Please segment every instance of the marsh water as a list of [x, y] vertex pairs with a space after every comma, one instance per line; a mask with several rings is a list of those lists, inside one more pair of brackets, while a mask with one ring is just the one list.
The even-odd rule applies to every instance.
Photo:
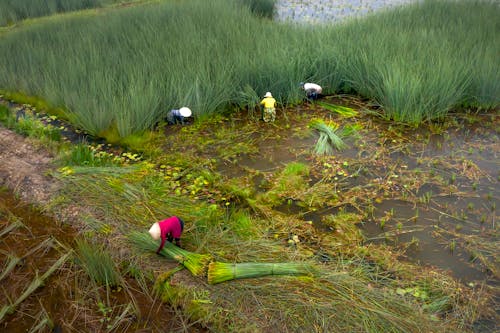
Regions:
[[[299, 200], [290, 200], [273, 208], [278, 211], [313, 223], [317, 230], [335, 235], [334, 230], [323, 222], [325, 217], [345, 210], [367, 215], [358, 226], [364, 237], [364, 243], [387, 244], [401, 251], [401, 259], [445, 271], [465, 283], [473, 285], [481, 281], [497, 284], [499, 269], [498, 255], [499, 247], [497, 206], [500, 198], [499, 178], [500, 162], [499, 158], [500, 148], [497, 129], [499, 116], [493, 114], [474, 118], [457, 120], [457, 127], [444, 130], [409, 130], [403, 143], [390, 137], [380, 139], [384, 134], [372, 133], [359, 142], [352, 141], [346, 150], [335, 153], [335, 159], [342, 161], [359, 161], [364, 170], [355, 177], [346, 180], [344, 187], [364, 187], [379, 183], [384, 189], [374, 201], [372, 207], [354, 207], [350, 205], [312, 209]], [[287, 164], [296, 161], [307, 163], [316, 137], [297, 138], [281, 133], [280, 144], [270, 139], [260, 141], [258, 158], [249, 156], [240, 158], [237, 163], [220, 163], [219, 171], [229, 178], [240, 177], [257, 172], [252, 178], [256, 192], [263, 192], [262, 184], [267, 174], [272, 174]], [[395, 177], [399, 174], [401, 178], [411, 174], [425, 174], [413, 188], [405, 188]], [[309, 181], [311, 187], [322, 179], [312, 176]], [[405, 192], [412, 193], [413, 200], [407, 199]], [[383, 147], [377, 146], [376, 142], [384, 141]], [[366, 149], [369, 144], [372, 148]]]

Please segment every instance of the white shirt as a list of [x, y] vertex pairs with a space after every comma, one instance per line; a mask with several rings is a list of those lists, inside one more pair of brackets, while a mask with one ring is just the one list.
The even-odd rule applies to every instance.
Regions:
[[304, 86], [304, 90], [307, 91], [313, 90], [314, 91], [319, 94], [322, 92], [322, 87], [314, 83], [305, 83]]

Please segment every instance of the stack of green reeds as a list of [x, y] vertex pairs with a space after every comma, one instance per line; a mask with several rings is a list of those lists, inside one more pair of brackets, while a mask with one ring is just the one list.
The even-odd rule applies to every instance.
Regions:
[[261, 277], [271, 275], [313, 275], [316, 271], [312, 265], [304, 263], [233, 263], [211, 262], [208, 267], [208, 281], [211, 285], [230, 280], [257, 277]]
[[[161, 255], [172, 258], [180, 263], [188, 269], [193, 275], [198, 276], [204, 273], [208, 264], [211, 260], [211, 255], [205, 254], [196, 254], [183, 249], [167, 241], [160, 253]], [[152, 239], [148, 233], [134, 232], [129, 235], [130, 241], [138, 248], [145, 251], [156, 251], [159, 246], [158, 242]]]
[[341, 150], [347, 147], [341, 137], [336, 133], [338, 126], [334, 124], [330, 125], [326, 124], [323, 120], [319, 119], [314, 119], [310, 122], [309, 127], [316, 129], [319, 133], [319, 137], [315, 147], [315, 153], [319, 155], [329, 155], [333, 153], [333, 149]]
[[358, 114], [359, 113], [355, 110], [351, 108], [343, 106], [337, 105], [332, 104], [320, 101], [316, 101], [317, 104], [326, 109], [332, 112], [334, 112], [344, 117], [352, 117]]

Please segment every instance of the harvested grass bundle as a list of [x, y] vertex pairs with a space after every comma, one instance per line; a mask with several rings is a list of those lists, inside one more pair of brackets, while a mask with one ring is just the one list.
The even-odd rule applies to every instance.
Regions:
[[230, 280], [257, 277], [261, 277], [271, 275], [313, 275], [316, 271], [312, 265], [303, 263], [233, 263], [211, 262], [208, 268], [208, 281], [211, 285]]
[[317, 130], [320, 135], [315, 147], [315, 153], [319, 155], [328, 155], [333, 153], [333, 149], [341, 150], [347, 147], [346, 145], [340, 137], [336, 133], [338, 127], [334, 125], [330, 125], [326, 124], [323, 120], [319, 119], [313, 119], [309, 125], [309, 127]]
[[351, 117], [355, 116], [359, 113], [358, 112], [351, 108], [343, 106], [337, 105], [332, 104], [320, 101], [316, 101], [317, 104], [326, 109], [332, 112], [334, 112], [342, 116], [343, 117]]
[[[208, 264], [212, 259], [211, 255], [205, 254], [196, 254], [183, 249], [167, 241], [160, 253], [161, 255], [172, 258], [180, 263], [188, 269], [193, 275], [198, 276], [204, 274], [205, 271]], [[138, 248], [144, 251], [157, 251], [158, 245], [156, 241], [152, 239], [150, 235], [146, 233], [134, 232], [129, 235], [129, 240]]]

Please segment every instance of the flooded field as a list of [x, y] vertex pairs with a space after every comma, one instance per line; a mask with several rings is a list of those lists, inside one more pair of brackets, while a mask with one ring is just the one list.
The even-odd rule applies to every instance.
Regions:
[[275, 7], [275, 19], [278, 21], [288, 21], [300, 23], [316, 24], [321, 23], [338, 23], [350, 18], [363, 16], [384, 10], [388, 10], [397, 7], [417, 2], [420, 0], [343, 0], [339, 1], [323, 0], [318, 1], [308, 0], [277, 0]]
[[[219, 171], [229, 178], [251, 178], [257, 192], [266, 192], [265, 182], [290, 162], [299, 162], [311, 165], [309, 184], [303, 191], [323, 191], [320, 185], [331, 181], [325, 173], [325, 165], [339, 172], [334, 181], [336, 187], [344, 196], [319, 205], [298, 196], [289, 199], [275, 207], [277, 211], [312, 222], [319, 230], [335, 234], [335, 229], [324, 223], [325, 219], [342, 211], [355, 213], [364, 216], [357, 225], [362, 232], [366, 243], [388, 244], [402, 251], [402, 259], [448, 271], [451, 275], [465, 283], [473, 284], [479, 281], [487, 281], [496, 284], [500, 273], [498, 254], [500, 248], [497, 207], [500, 197], [499, 178], [500, 162], [499, 158], [498, 115], [476, 114], [458, 117], [448, 124], [442, 124], [435, 128], [419, 129], [398, 128], [391, 125], [364, 119], [359, 122], [365, 128], [372, 127], [357, 139], [348, 139], [348, 148], [337, 152], [326, 162], [322, 158], [320, 166], [311, 151], [318, 137], [312, 135], [300, 137], [299, 130], [307, 131], [307, 125], [291, 122], [295, 131], [276, 133], [277, 137], [255, 139], [257, 154], [242, 155], [236, 162], [220, 162]], [[296, 110], [303, 115], [327, 117], [332, 116], [310, 109]], [[331, 167], [335, 163], [340, 164], [340, 168]], [[349, 176], [343, 174], [344, 169]]]

